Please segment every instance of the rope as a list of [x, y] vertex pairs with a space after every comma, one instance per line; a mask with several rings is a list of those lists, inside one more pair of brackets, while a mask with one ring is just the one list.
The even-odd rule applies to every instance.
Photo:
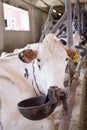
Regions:
[[[44, 95], [44, 93], [40, 91], [40, 88], [38, 84], [37, 83], [35, 73], [35, 69], [34, 65], [35, 61], [34, 60], [32, 64], [33, 70], [33, 72], [34, 82], [32, 81], [33, 85], [34, 88], [34, 83], [35, 83], [36, 86], [38, 91], [41, 95]], [[34, 90], [37, 95], [38, 95], [35, 89], [35, 87]]]

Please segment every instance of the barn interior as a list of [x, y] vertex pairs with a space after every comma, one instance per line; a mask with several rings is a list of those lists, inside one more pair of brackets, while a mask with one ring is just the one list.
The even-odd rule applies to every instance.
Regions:
[[[25, 47], [26, 45], [36, 43], [43, 39], [43, 37], [52, 31], [53, 33], [54, 31], [58, 38], [59, 37], [67, 31], [67, 36], [68, 46], [70, 46], [72, 42], [72, 30], [69, 30], [73, 28], [73, 32], [78, 30], [79, 34], [84, 34], [82, 33], [87, 32], [87, 0], [0, 0], [0, 54], [3, 52], [12, 53], [15, 49], [19, 49]], [[72, 119], [68, 130], [87, 130], [87, 80], [87, 56], [84, 63], [84, 58], [83, 61], [82, 68], [77, 67], [76, 71], [76, 77], [73, 78], [77, 80], [77, 77], [79, 69], [81, 70], [80, 80], [81, 82], [76, 92], [75, 103], [77, 104], [74, 108], [72, 114], [74, 116]], [[73, 113], [77, 111], [78, 110], [77, 116]], [[65, 12], [67, 15], [67, 21], [65, 18]], [[63, 123], [66, 118], [66, 114], [63, 119]], [[67, 130], [67, 126], [65, 129], [59, 129], [62, 130]], [[54, 26], [55, 28], [56, 26], [56, 32], [55, 30]], [[76, 103], [79, 102], [79, 104]], [[79, 109], [77, 107], [78, 105]], [[74, 28], [73, 26], [74, 23]], [[82, 62], [81, 60], [80, 63]], [[73, 87], [73, 82], [72, 85]]]
[[[1, 24], [0, 33], [0, 52], [4, 51], [9, 52], [13, 51], [14, 49], [23, 47], [28, 44], [34, 43], [39, 41], [40, 39], [43, 28], [43, 26], [45, 23], [47, 19], [50, 23], [49, 25], [47, 21], [46, 33], [48, 33], [52, 28], [55, 23], [57, 23], [57, 22], [64, 13], [65, 11], [65, 1], [63, 0], [47, 0], [49, 1], [43, 0], [7, 0], [0, 0], [0, 26]], [[14, 18], [15, 20], [17, 16], [9, 16], [11, 15], [10, 13], [6, 13], [4, 4], [6, 4], [16, 8], [15, 10], [17, 9], [21, 9], [27, 12], [28, 14], [28, 25], [25, 30], [21, 29], [17, 29], [16, 24]], [[80, 8], [83, 15], [82, 14], [84, 21], [84, 26], [82, 27], [86, 26], [87, 20], [86, 18], [87, 14], [87, 5], [86, 0], [80, 0]], [[75, 0], [71, 0], [72, 5], [72, 9], [73, 15], [76, 10], [77, 12], [76, 6], [76, 2]], [[25, 25], [26, 25], [26, 19], [25, 22], [23, 21]], [[11, 23], [12, 21], [13, 19], [13, 23]], [[8, 15], [8, 16], [5, 15], [9, 14]], [[8, 25], [9, 27], [9, 28], [7, 27]], [[9, 8], [11, 7], [6, 7]], [[73, 18], [74, 20], [74, 15]], [[13, 29], [12, 27], [13, 25]], [[15, 29], [14, 27], [15, 25]]]

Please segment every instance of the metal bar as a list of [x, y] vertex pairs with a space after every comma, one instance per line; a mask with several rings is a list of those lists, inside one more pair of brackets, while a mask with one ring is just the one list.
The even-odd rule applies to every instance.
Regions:
[[[75, 98], [75, 92], [78, 82], [78, 80], [74, 79], [76, 81], [73, 81], [69, 92], [69, 96], [67, 100], [67, 104], [68, 110], [64, 111], [64, 114], [61, 122], [59, 126], [58, 130], [69, 130], [69, 126], [72, 112], [72, 110]], [[67, 38], [68, 47], [70, 47], [71, 46], [73, 42], [72, 37], [72, 11], [71, 4], [71, 0], [65, 0], [65, 10], [67, 14], [65, 15], [67, 15], [66, 20], [66, 24]], [[74, 89], [71, 91], [72, 86], [74, 86]], [[77, 75], [76, 76], [77, 78]], [[79, 75], [78, 76], [79, 78]]]
[[61, 0], [59, 0], [62, 5], [65, 6], [65, 3]]
[[75, 73], [73, 77], [74, 77], [71, 84], [70, 90], [68, 94], [67, 102], [67, 106], [68, 110], [64, 110], [63, 118], [62, 119], [59, 126], [58, 130], [69, 130], [69, 128], [71, 117], [74, 104], [75, 100], [75, 95], [76, 89], [78, 85], [79, 82], [78, 79], [80, 75], [79, 71], [80, 71], [82, 61], [82, 57], [79, 61], [79, 62], [76, 69]]
[[82, 8], [81, 10], [81, 17], [82, 25], [81, 32], [83, 35], [84, 31], [84, 16]]
[[57, 29], [61, 27], [66, 18], [66, 11], [56, 24], [55, 26], [54, 24], [54, 26], [50, 32], [51, 33], [56, 33]]
[[67, 42], [69, 48], [71, 46], [73, 42], [72, 33], [72, 13], [71, 0], [65, 0], [65, 9], [67, 13], [67, 20], [66, 24], [67, 38]]
[[58, 37], [66, 27], [66, 24], [64, 24], [56, 35]]
[[79, 0], [76, 0], [77, 8], [78, 20], [78, 31], [80, 35], [81, 33], [81, 13], [80, 4]]
[[[49, 5], [43, 0], [39, 0], [42, 2], [50, 9], [51, 5]], [[59, 13], [59, 11], [58, 11], [54, 8], [56, 11], [56, 13]], [[64, 5], [64, 3], [60, 0], [59, 1]]]

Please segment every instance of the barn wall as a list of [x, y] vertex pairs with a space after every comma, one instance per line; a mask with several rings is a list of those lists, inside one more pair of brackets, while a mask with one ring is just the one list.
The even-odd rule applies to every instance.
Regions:
[[2, 51], [4, 47], [4, 30], [3, 17], [3, 10], [1, 0], [0, 1], [0, 51]]
[[40, 38], [42, 29], [42, 26], [45, 22], [47, 18], [47, 14], [45, 13], [41, 13], [41, 11], [36, 9], [35, 13], [34, 14], [34, 26], [35, 24], [33, 35], [34, 33], [34, 38], [37, 42]]
[[[42, 26], [46, 19], [47, 15], [47, 14], [39, 10], [34, 7], [33, 7], [28, 4], [21, 1], [13, 0], [15, 1], [11, 0], [10, 0], [10, 4], [14, 5], [19, 6], [22, 8], [27, 9], [29, 11], [30, 23], [30, 31], [8, 31], [3, 28], [2, 31], [0, 31], [1, 34], [0, 35], [2, 34], [2, 40], [0, 44], [0, 49], [1, 47], [0, 51], [4, 51], [9, 52], [13, 51], [15, 48], [19, 48], [23, 47], [28, 44], [33, 43], [38, 41], [40, 37]], [[0, 26], [4, 25], [3, 26], [3, 27], [5, 26], [4, 23], [4, 19], [2, 19], [1, 23], [0, 21]], [[3, 12], [1, 12], [2, 4], [0, 4], [1, 8], [0, 6], [0, 17], [2, 17]]]

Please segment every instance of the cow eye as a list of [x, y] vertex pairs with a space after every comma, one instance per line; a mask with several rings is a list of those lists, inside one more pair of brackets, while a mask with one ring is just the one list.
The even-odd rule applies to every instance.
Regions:
[[37, 58], [37, 61], [40, 62], [41, 60]]

